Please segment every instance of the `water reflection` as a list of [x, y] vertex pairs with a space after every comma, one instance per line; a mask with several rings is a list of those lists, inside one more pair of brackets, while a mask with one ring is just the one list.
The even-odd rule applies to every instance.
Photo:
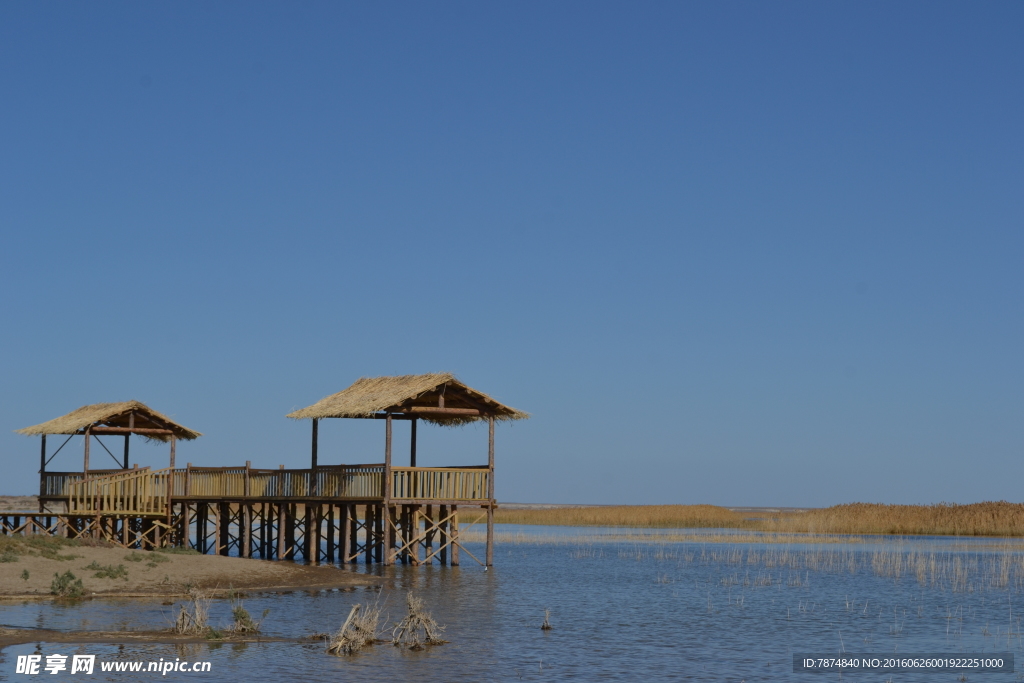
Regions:
[[[792, 674], [793, 651], [921, 652], [1020, 651], [1024, 556], [1018, 542], [993, 539], [856, 539], [844, 544], [721, 543], [674, 540], [697, 532], [661, 530], [623, 536], [623, 530], [528, 528], [500, 529], [495, 568], [485, 572], [479, 566], [370, 569], [386, 580], [379, 595], [391, 624], [402, 618], [406, 592], [421, 594], [451, 643], [415, 652], [380, 644], [348, 659], [325, 656], [322, 642], [229, 644], [21, 645], [4, 650], [0, 670], [12, 675], [17, 654], [89, 653], [101, 660], [210, 660], [214, 669], [201, 680], [238, 680], [252, 675], [271, 680], [317, 679], [459, 681], [664, 680], [807, 681], [807, 674]], [[65, 630], [153, 629], [170, 626], [174, 608], [155, 600], [106, 600], [64, 605], [31, 601], [3, 606], [0, 621], [7, 625]], [[268, 636], [297, 637], [336, 630], [353, 604], [378, 600], [376, 588], [250, 595], [244, 604], [253, 615], [271, 610], [262, 627]], [[214, 626], [230, 623], [230, 603], [216, 600], [210, 612]], [[935, 676], [898, 673], [893, 681], [932, 681]], [[985, 681], [1017, 680], [1016, 674], [986, 674]], [[550, 610], [553, 631], [541, 631], [545, 608]], [[110, 680], [133, 680], [130, 673], [106, 674]]]

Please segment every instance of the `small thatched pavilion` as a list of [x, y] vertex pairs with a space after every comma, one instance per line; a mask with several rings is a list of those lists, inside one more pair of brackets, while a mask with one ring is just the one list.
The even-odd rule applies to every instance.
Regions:
[[487, 518], [487, 565], [492, 564], [494, 491], [494, 441], [496, 421], [526, 420], [528, 414], [505, 405], [461, 382], [451, 372], [430, 374], [360, 378], [345, 390], [326, 397], [314, 404], [288, 414], [289, 419], [312, 419], [311, 468], [318, 467], [317, 441], [319, 420], [327, 418], [355, 418], [384, 419], [386, 424], [383, 503], [385, 508], [392, 507], [395, 483], [405, 481], [392, 475], [392, 420], [411, 420], [410, 459], [409, 468], [403, 468], [411, 481], [416, 474], [413, 470], [427, 470], [431, 468], [416, 468], [416, 428], [419, 420], [442, 426], [457, 426], [486, 421], [489, 426], [486, 498]]
[[[129, 438], [133, 434], [170, 444], [170, 468], [175, 466], [175, 449], [177, 440], [194, 440], [203, 434], [176, 423], [166, 416], [137, 401], [85, 405], [65, 415], [37, 425], [16, 430], [19, 434], [32, 436], [41, 435], [40, 468], [41, 496], [45, 496], [45, 482], [46, 466], [75, 434], [84, 436], [83, 475], [90, 472], [90, 444], [93, 437], [118, 465], [120, 469], [129, 469]], [[99, 436], [124, 436], [123, 461], [118, 460], [99, 438]], [[46, 448], [46, 435], [68, 435], [67, 439], [53, 454], [47, 457]]]

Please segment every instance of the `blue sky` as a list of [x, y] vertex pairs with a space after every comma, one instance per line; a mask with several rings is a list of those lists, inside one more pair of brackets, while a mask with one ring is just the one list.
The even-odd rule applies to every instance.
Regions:
[[[1019, 3], [222, 3], [10, 3], [0, 6], [0, 314], [0, 451], [3, 494], [31, 493], [37, 487], [38, 441], [11, 433], [92, 402], [139, 399], [207, 435], [179, 448], [179, 462], [305, 466], [309, 426], [283, 417], [364, 376], [451, 370], [467, 383], [535, 416], [498, 430], [498, 498], [504, 501], [756, 505], [1018, 500], [1024, 430], [1022, 290], [1024, 188], [1024, 6]], [[331, 421], [322, 427], [321, 463], [381, 461], [384, 432], [379, 422]], [[421, 464], [485, 463], [485, 430], [421, 430]], [[79, 467], [80, 444], [71, 443], [50, 468]], [[163, 465], [164, 448], [139, 445], [139, 460]]]

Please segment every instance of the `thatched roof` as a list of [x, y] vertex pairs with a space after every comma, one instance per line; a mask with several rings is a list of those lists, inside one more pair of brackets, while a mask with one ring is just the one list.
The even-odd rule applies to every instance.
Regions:
[[494, 418], [500, 420], [516, 420], [529, 418], [528, 414], [502, 404], [488, 396], [465, 385], [449, 373], [360, 378], [347, 389], [327, 397], [310, 406], [290, 413], [287, 417], [298, 419], [323, 418], [365, 418], [388, 412], [413, 415], [432, 423], [451, 426]]
[[37, 425], [17, 430], [15, 432], [24, 435], [69, 434], [77, 433], [88, 427], [101, 427], [128, 428], [131, 414], [134, 413], [134, 428], [139, 430], [142, 436], [161, 441], [169, 441], [171, 434], [147, 433], [151, 430], [168, 430], [178, 439], [191, 440], [203, 435], [174, 422], [166, 416], [137, 401], [128, 401], [115, 403], [102, 403], [83, 406], [61, 417]]

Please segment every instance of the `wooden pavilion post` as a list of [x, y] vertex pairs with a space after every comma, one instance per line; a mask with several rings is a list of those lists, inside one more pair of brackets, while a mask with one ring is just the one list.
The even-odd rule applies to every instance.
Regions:
[[88, 426], [84, 431], [84, 452], [83, 475], [84, 478], [88, 478], [89, 463], [90, 455], [90, 432]]
[[176, 450], [176, 436], [172, 435], [170, 438], [170, 451], [169, 466], [172, 470], [175, 468]]
[[410, 467], [417, 467], [417, 428], [418, 418], [413, 415], [411, 422], [410, 458]]
[[309, 490], [309, 495], [315, 496], [318, 495], [317, 488], [317, 476], [316, 471], [318, 464], [318, 418], [312, 418], [312, 425], [311, 450], [311, 468]]
[[488, 566], [493, 566], [494, 524], [494, 487], [495, 453], [494, 449], [495, 441], [495, 420], [493, 416], [488, 417], [489, 426], [488, 461], [488, 496], [487, 519], [486, 554], [485, 564]]
[[41, 437], [40, 465], [39, 500], [39, 506], [40, 512], [43, 512], [43, 504], [42, 499], [46, 493], [45, 481], [46, 477], [46, 436], [44, 433]]
[[313, 418], [312, 421], [311, 455], [311, 468], [315, 470], [318, 464], [318, 418]]
[[390, 410], [386, 416], [385, 464], [384, 469], [382, 520], [383, 524], [383, 565], [389, 565], [393, 564], [392, 550], [393, 546], [393, 526], [391, 510], [392, 480], [392, 415]]
[[129, 422], [128, 426], [129, 432], [124, 434], [124, 454], [123, 469], [129, 469], [129, 446], [131, 430], [134, 430], [134, 419], [135, 415], [133, 410], [129, 415]]

